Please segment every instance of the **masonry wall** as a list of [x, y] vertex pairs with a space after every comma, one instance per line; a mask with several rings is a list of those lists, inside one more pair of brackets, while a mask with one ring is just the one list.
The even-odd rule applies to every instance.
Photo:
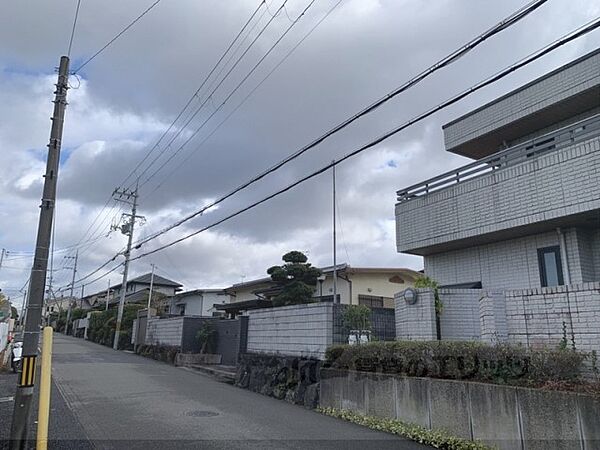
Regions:
[[506, 300], [506, 313], [509, 342], [520, 343], [533, 347], [544, 346], [556, 347], [565, 336], [569, 346], [582, 351], [595, 351], [600, 352], [600, 282], [595, 282], [558, 287], [508, 291], [504, 293]]
[[549, 106], [579, 93], [595, 85], [600, 84], [600, 53], [558, 72], [540, 81], [525, 87], [514, 94], [507, 96], [480, 110], [444, 128], [444, 137], [446, 148], [449, 149], [499, 128], [524, 117], [535, 113]]
[[[568, 347], [587, 352], [595, 351], [600, 353], [600, 282], [593, 282], [554, 287], [499, 291], [451, 289], [440, 289], [439, 294], [444, 307], [440, 319], [441, 340], [480, 340], [491, 343], [500, 342], [520, 343], [529, 347], [557, 347], [565, 338]], [[400, 295], [396, 299], [396, 317], [397, 339], [428, 340], [437, 340], [433, 292], [429, 290], [418, 290], [419, 294], [416, 304], [408, 305]]]
[[480, 315], [480, 307], [479, 302], [483, 294], [481, 290], [464, 289], [450, 290], [440, 289], [438, 294], [443, 305], [442, 313], [440, 316], [440, 330], [442, 339], [447, 340], [478, 340], [481, 338]]
[[247, 352], [254, 353], [279, 354], [323, 359], [327, 347], [333, 344], [333, 304], [327, 303], [316, 303], [310, 304], [252, 310], [248, 312], [248, 325]]
[[417, 289], [418, 297], [416, 304], [409, 305], [404, 299], [402, 293], [396, 294], [395, 299], [396, 333], [396, 339], [401, 340], [437, 340], [437, 335], [435, 305], [435, 299], [433, 290], [429, 289]]
[[183, 329], [184, 325], [184, 317], [179, 317], [162, 319], [155, 317], [148, 318], [145, 340], [145, 345], [160, 345], [181, 346], [182, 344]]
[[489, 173], [396, 205], [397, 251], [424, 254], [434, 253], [434, 246], [502, 231], [508, 232], [518, 228], [580, 213], [600, 209], [600, 185], [597, 181], [597, 174], [600, 170], [600, 136], [576, 144], [546, 153], [516, 165], [497, 170]]

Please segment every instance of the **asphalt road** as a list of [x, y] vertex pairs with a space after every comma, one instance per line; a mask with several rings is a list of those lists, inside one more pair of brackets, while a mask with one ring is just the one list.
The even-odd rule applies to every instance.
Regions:
[[[49, 448], [55, 450], [85, 450], [93, 448], [83, 429], [54, 383], [51, 390], [51, 399], [49, 429]], [[0, 449], [4, 450], [8, 448], [14, 401], [17, 379], [17, 375], [7, 371], [0, 373]], [[35, 392], [33, 410], [29, 432], [30, 440], [28, 444], [28, 449], [35, 449], [35, 444], [37, 418], [36, 413], [38, 408], [37, 403], [39, 392]]]
[[427, 447], [384, 433], [377, 432], [294, 405], [216, 381], [209, 377], [189, 370], [172, 366], [129, 353], [114, 351], [107, 347], [61, 335], [55, 335], [53, 366], [54, 381], [66, 403], [74, 415], [83, 435], [74, 437], [72, 433], [60, 428], [50, 437], [56, 440], [87, 439], [97, 448], [145, 448], [268, 449], [383, 449], [421, 450]]

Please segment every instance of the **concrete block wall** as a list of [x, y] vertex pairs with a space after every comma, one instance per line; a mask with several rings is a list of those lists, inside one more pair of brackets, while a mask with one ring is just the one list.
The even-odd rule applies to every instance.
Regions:
[[[549, 347], [556, 348], [566, 335], [568, 346], [584, 352], [600, 351], [600, 282], [593, 282], [554, 287], [518, 290], [494, 291], [459, 289], [440, 289], [439, 294], [444, 307], [440, 319], [441, 340], [480, 340], [491, 343], [500, 342], [520, 343], [529, 347]], [[396, 317], [397, 339], [420, 340], [437, 340], [433, 290], [419, 290], [418, 301], [409, 306], [400, 295], [396, 299]]]
[[413, 252], [419, 254], [437, 253], [436, 246], [487, 234], [510, 230], [576, 214], [600, 209], [600, 184], [595, 181], [600, 170], [600, 137], [596, 137], [546, 153], [516, 165], [503, 168], [396, 205], [396, 221], [397, 251], [402, 252]]
[[539, 390], [479, 383], [421, 378], [412, 378], [393, 375], [326, 369], [321, 369], [320, 396], [320, 406], [351, 410], [357, 413], [400, 420], [432, 429], [445, 429], [457, 436], [467, 439], [476, 439], [501, 450], [566, 449], [595, 449], [600, 438], [600, 425], [597, 414], [600, 407], [600, 402], [596, 397], [574, 393]]
[[418, 295], [417, 302], [411, 305], [407, 304], [401, 292], [395, 295], [396, 339], [401, 340], [437, 340], [437, 334], [436, 323], [435, 300], [434, 291], [431, 289], [417, 289]]
[[328, 346], [333, 345], [333, 311], [334, 305], [330, 303], [314, 303], [310, 304], [252, 310], [248, 312], [248, 322], [247, 351], [251, 353], [259, 353], [276, 354], [324, 359], [325, 352]]
[[182, 344], [183, 329], [184, 325], [184, 317], [178, 317], [162, 319], [155, 317], [150, 317], [147, 322], [147, 328], [145, 338], [145, 345], [158, 345], [181, 346]]
[[484, 296], [483, 291], [475, 289], [440, 289], [438, 294], [443, 305], [443, 310], [440, 316], [440, 326], [441, 338], [444, 340], [478, 340], [481, 338], [480, 315], [480, 299]]
[[570, 348], [573, 344], [577, 350], [589, 352], [594, 350], [600, 353], [600, 282], [592, 282], [559, 287], [505, 291], [508, 335], [509, 342], [520, 343], [533, 347], [544, 346], [556, 347], [563, 338], [566, 329], [566, 337]]
[[522, 88], [463, 118], [448, 125], [444, 129], [444, 137], [446, 149], [450, 149], [456, 146], [507, 125], [514, 121], [535, 113], [553, 104], [577, 94], [595, 85], [600, 84], [600, 53], [589, 58]]
[[488, 343], [504, 342], [508, 340], [508, 335], [506, 309], [505, 297], [503, 292], [482, 292], [482, 296], [479, 300], [479, 314], [480, 336], [481, 340]]

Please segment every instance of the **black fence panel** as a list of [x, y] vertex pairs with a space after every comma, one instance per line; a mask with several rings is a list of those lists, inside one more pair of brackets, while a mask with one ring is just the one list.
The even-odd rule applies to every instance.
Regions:
[[[371, 315], [370, 319], [372, 336], [374, 340], [385, 341], [392, 341], [396, 338], [395, 315], [394, 309], [386, 308], [371, 308]], [[344, 328], [343, 319], [343, 312], [347, 305], [335, 304], [333, 312], [333, 344], [343, 344], [348, 342], [348, 330]]]

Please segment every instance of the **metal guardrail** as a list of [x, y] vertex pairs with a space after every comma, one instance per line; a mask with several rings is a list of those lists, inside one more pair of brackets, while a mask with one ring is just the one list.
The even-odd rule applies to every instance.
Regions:
[[525, 142], [506, 149], [482, 159], [401, 190], [397, 191], [397, 203], [402, 203], [457, 184], [469, 180], [479, 177], [491, 172], [511, 166], [560, 148], [600, 135], [600, 113], [591, 117]]

